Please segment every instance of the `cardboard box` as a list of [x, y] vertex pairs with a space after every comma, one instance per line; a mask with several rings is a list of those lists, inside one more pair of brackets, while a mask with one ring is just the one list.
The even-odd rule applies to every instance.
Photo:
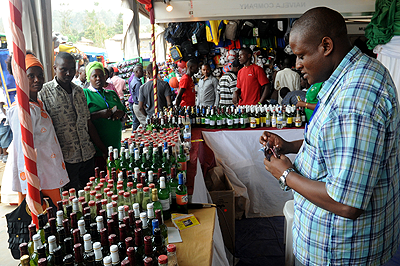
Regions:
[[217, 205], [217, 212], [222, 233], [224, 242], [225, 245], [232, 254], [234, 254], [235, 244], [235, 196], [234, 189], [231, 183], [228, 178], [224, 175], [223, 176], [226, 190], [212, 191], [209, 192], [212, 199], [213, 203]]

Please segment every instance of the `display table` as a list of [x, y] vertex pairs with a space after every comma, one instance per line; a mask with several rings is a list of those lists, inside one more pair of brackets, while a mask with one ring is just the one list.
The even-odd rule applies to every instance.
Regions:
[[[217, 164], [223, 167], [235, 190], [235, 196], [241, 196], [246, 199], [244, 208], [246, 217], [263, 217], [283, 215], [283, 207], [286, 201], [293, 198], [291, 191], [287, 192], [282, 191], [276, 179], [269, 172], [265, 170], [263, 162], [264, 156], [260, 150], [259, 138], [265, 130], [272, 131], [288, 141], [298, 140], [303, 138], [304, 129], [284, 129], [278, 130], [273, 128], [220, 130], [199, 128], [192, 128], [192, 147], [190, 155], [190, 161], [188, 169], [188, 186], [194, 187], [194, 178], [196, 175], [196, 168], [193, 164], [199, 159], [204, 174], [211, 168]], [[287, 156], [293, 161], [296, 155], [292, 154]]]
[[[201, 224], [181, 231], [180, 234], [183, 242], [179, 243], [174, 243], [176, 246], [177, 254], [179, 265], [191, 266], [204, 265], [212, 265], [213, 247], [213, 237], [215, 224], [216, 212], [215, 208], [205, 208], [201, 209], [197, 209], [189, 210], [189, 213], [193, 213]], [[168, 220], [165, 224], [169, 227], [173, 227], [172, 221]]]

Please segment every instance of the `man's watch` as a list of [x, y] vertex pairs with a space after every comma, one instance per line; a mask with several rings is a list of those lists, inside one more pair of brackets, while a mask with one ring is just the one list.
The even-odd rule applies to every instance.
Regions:
[[282, 189], [282, 190], [287, 191], [291, 189], [286, 183], [286, 179], [287, 175], [291, 172], [296, 172], [295, 169], [291, 168], [290, 168], [286, 170], [285, 170], [282, 175], [279, 179], [279, 183]]

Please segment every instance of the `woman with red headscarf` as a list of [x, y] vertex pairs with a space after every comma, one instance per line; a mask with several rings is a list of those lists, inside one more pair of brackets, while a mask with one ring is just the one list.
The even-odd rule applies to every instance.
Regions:
[[[43, 66], [37, 58], [31, 53], [27, 53], [25, 60], [26, 62], [26, 73], [28, 78], [29, 92], [29, 103], [32, 122], [34, 144], [37, 155], [37, 171], [40, 182], [40, 189], [44, 196], [50, 197], [55, 205], [61, 198], [59, 189], [69, 182], [69, 180], [60, 146], [50, 117], [43, 107], [43, 103], [37, 98], [37, 94], [42, 88], [44, 81], [44, 77]], [[21, 132], [20, 121], [18, 115], [18, 107], [15, 101], [10, 108], [7, 114], [10, 125], [13, 132], [13, 140], [10, 146], [9, 157], [3, 179], [9, 179], [8, 175], [12, 175], [12, 190], [18, 192], [18, 205], [22, 202], [26, 195], [27, 191], [27, 184], [21, 138]]]

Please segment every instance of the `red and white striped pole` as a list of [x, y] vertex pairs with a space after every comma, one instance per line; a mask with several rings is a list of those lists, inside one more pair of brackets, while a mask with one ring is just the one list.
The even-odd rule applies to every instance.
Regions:
[[157, 89], [157, 84], [156, 65], [156, 60], [155, 41], [155, 25], [154, 8], [152, 8], [149, 13], [150, 13], [150, 20], [152, 28], [151, 43], [152, 41], [152, 57], [153, 77], [153, 81], [154, 101], [154, 109], [156, 116], [158, 113], [158, 108]]
[[13, 47], [13, 57], [12, 66], [17, 89], [18, 113], [21, 127], [22, 145], [24, 155], [25, 167], [25, 175], [27, 179], [28, 189], [26, 201], [31, 212], [33, 222], [38, 229], [37, 215], [43, 212], [40, 195], [40, 182], [37, 175], [36, 152], [34, 148], [32, 122], [30, 114], [29, 99], [29, 91], [28, 80], [26, 75], [25, 54], [25, 41], [22, 28], [22, 21], [21, 17], [22, 11], [22, 4], [21, 0], [9, 0], [10, 12], [10, 25], [12, 33]]

